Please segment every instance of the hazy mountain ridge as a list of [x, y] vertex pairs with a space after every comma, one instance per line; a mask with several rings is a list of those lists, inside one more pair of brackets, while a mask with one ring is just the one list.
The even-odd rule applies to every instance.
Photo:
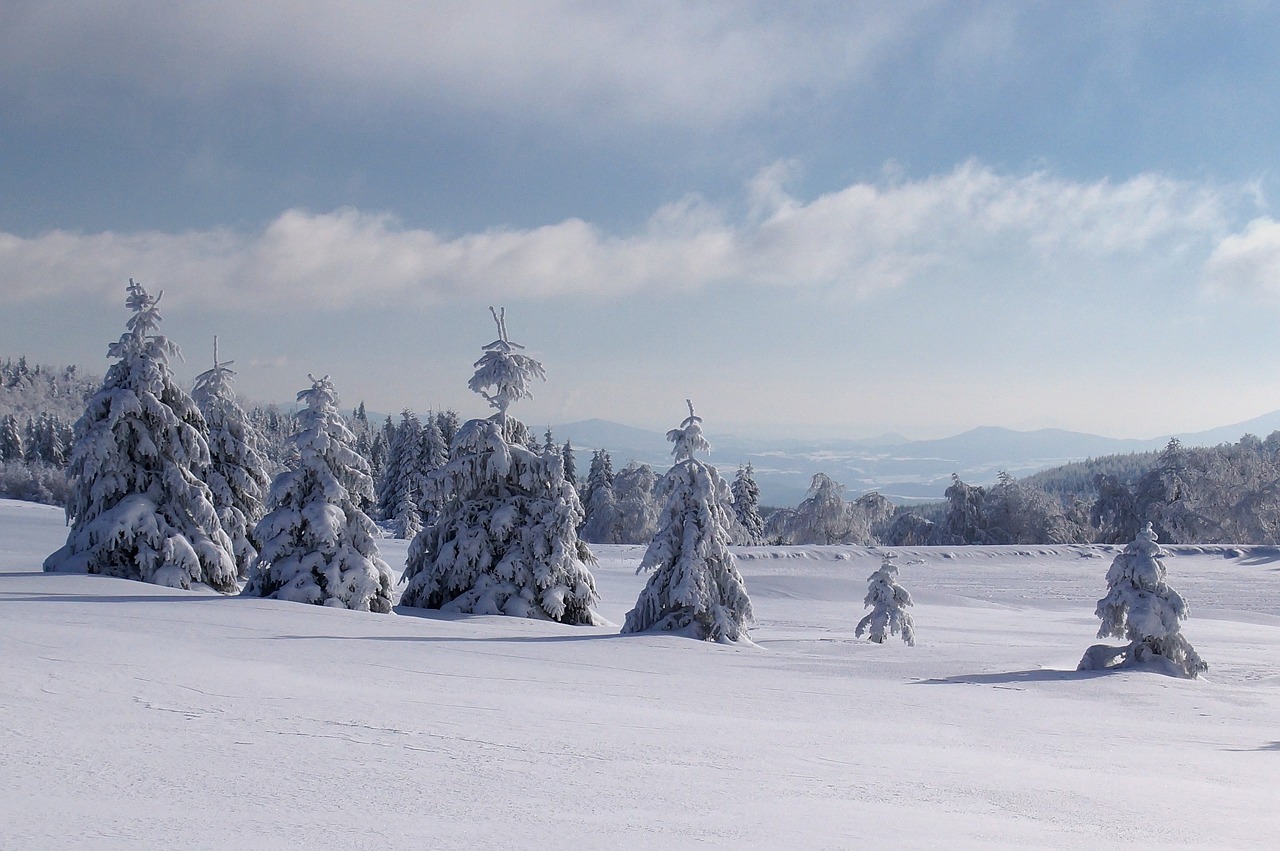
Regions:
[[[856, 440], [741, 439], [730, 435], [709, 434], [712, 462], [720, 466], [722, 474], [730, 475], [740, 463], [752, 463], [764, 505], [793, 506], [802, 499], [815, 472], [823, 472], [845, 485], [851, 495], [876, 490], [894, 499], [940, 499], [954, 472], [973, 485], [993, 482], [1001, 470], [1020, 477], [1085, 458], [1161, 449], [1174, 435], [1186, 446], [1208, 446], [1237, 441], [1247, 432], [1263, 437], [1280, 428], [1280, 410], [1245, 421], [1199, 432], [1178, 433], [1142, 439], [1112, 438], [1055, 428], [1021, 431], [994, 426], [981, 426], [947, 438], [915, 441], [896, 435]], [[617, 469], [632, 459], [663, 470], [670, 462], [669, 446], [664, 434], [604, 420], [594, 419], [553, 426], [557, 441], [570, 440], [584, 462], [596, 448], [608, 449]]]

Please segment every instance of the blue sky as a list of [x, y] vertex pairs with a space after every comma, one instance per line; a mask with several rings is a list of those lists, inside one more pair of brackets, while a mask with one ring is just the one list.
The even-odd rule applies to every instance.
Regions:
[[184, 378], [207, 367], [214, 333], [238, 367], [240, 392], [256, 400], [290, 400], [310, 372], [331, 374], [345, 403], [485, 413], [483, 400], [465, 390], [472, 363], [495, 334], [486, 306], [506, 304], [511, 335], [545, 361], [549, 382], [512, 412], [533, 424], [601, 417], [653, 428], [677, 424], [691, 395], [712, 432], [862, 436], [890, 430], [927, 438], [986, 424], [1143, 437], [1218, 426], [1280, 408], [1280, 238], [1273, 162], [1280, 131], [1280, 8], [1268, 3], [761, 3], [207, 2], [196, 4], [7, 0], [0, 16], [0, 355], [105, 369], [105, 346], [122, 331], [127, 278], [164, 290], [165, 332], [185, 349]]

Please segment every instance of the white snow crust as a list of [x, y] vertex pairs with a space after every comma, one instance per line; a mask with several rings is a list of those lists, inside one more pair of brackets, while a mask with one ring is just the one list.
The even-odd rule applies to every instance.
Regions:
[[[103, 576], [41, 573], [41, 560], [65, 539], [63, 512], [47, 506], [0, 500], [0, 848], [815, 848], [1273, 848], [1280, 829], [1280, 549], [1166, 546], [1169, 579], [1195, 606], [1182, 630], [1214, 666], [1196, 681], [1146, 671], [1076, 672], [1076, 662], [1098, 627], [1094, 609], [1118, 546], [894, 548], [921, 630], [916, 647], [856, 639], [852, 630], [881, 551], [857, 547], [739, 547], [736, 558], [754, 602], [753, 646], [714, 644], [661, 635], [619, 636], [616, 627], [569, 627], [546, 621], [401, 609], [391, 616], [169, 588]], [[643, 546], [597, 546], [598, 612], [619, 624], [647, 578], [635, 574]], [[383, 540], [383, 555], [394, 567], [403, 561], [407, 542]]]

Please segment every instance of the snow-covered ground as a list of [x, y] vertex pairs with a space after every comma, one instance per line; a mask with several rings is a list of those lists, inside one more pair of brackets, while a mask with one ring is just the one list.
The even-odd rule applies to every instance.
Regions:
[[[495, 617], [453, 617], [405, 611], [386, 616], [164, 588], [102, 577], [41, 574], [40, 562], [66, 538], [60, 509], [0, 500], [0, 848], [587, 848], [1122, 847], [1273, 848], [1280, 833], [1280, 556], [1275, 548], [1174, 548], [1168, 578], [1193, 607], [1183, 631], [1212, 667], [1196, 682], [1137, 672], [1082, 674], [1073, 669], [1098, 628], [1093, 610], [1115, 547], [900, 548], [901, 582], [916, 598], [917, 646], [871, 644], [852, 635], [878, 552], [852, 547], [757, 548], [740, 551], [740, 566], [756, 609], [755, 649]], [[619, 624], [645, 581], [634, 573], [642, 547], [596, 547], [602, 614]], [[386, 561], [403, 564], [405, 542], [382, 541]]]

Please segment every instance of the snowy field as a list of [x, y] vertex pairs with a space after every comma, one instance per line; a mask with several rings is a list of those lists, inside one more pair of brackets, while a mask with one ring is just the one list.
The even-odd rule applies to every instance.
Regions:
[[[755, 649], [494, 617], [384, 616], [168, 589], [111, 578], [40, 574], [41, 559], [66, 539], [60, 509], [0, 500], [0, 848], [851, 848], [862, 847], [1275, 848], [1280, 831], [1280, 550], [1173, 547], [1168, 579], [1193, 606], [1183, 631], [1212, 667], [1196, 682], [1137, 672], [1080, 675], [1073, 669], [1098, 628], [1093, 610], [1115, 547], [900, 548], [901, 582], [916, 598], [917, 647], [871, 644], [852, 635], [877, 552], [848, 546], [740, 550], [740, 566], [756, 608]], [[644, 582], [634, 574], [640, 547], [596, 547], [602, 615], [619, 624]], [[383, 556], [398, 569], [406, 542], [383, 541]]]

